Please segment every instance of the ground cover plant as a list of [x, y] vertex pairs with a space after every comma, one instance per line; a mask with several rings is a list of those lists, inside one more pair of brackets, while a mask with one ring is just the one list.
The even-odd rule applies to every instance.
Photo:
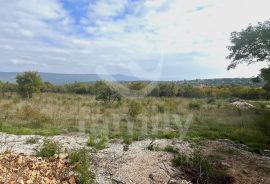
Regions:
[[[35, 94], [32, 99], [22, 100], [16, 93], [1, 95], [0, 104], [0, 131], [9, 133], [22, 134], [56, 135], [63, 133], [83, 131], [91, 136], [96, 137], [103, 134], [109, 139], [120, 138], [127, 137], [132, 140], [138, 140], [146, 138], [177, 138], [180, 136], [184, 138], [197, 140], [206, 139], [230, 139], [236, 142], [248, 145], [250, 149], [259, 153], [270, 148], [270, 140], [269, 129], [270, 115], [268, 107], [269, 101], [247, 101], [255, 106], [255, 108], [247, 109], [240, 109], [232, 105], [229, 99], [221, 99], [209, 100], [208, 98], [194, 99], [174, 97], [127, 97], [122, 99], [121, 102], [106, 103], [96, 100], [95, 96], [89, 95], [44, 93]], [[188, 132], [183, 128], [186, 123], [187, 119], [191, 114], [192, 120], [187, 127]]]

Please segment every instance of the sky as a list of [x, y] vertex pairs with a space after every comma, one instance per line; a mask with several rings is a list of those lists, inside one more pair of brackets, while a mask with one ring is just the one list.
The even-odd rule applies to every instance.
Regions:
[[157, 80], [177, 80], [203, 78], [244, 77], [250, 77], [258, 75], [259, 69], [266, 65], [262, 63], [249, 65], [242, 65], [233, 70], [227, 71], [226, 68], [230, 62], [226, 57], [229, 52], [226, 47], [230, 44], [230, 32], [239, 31], [251, 24], [270, 19], [270, 0], [7, 0], [0, 0], [0, 72], [18, 72], [31, 70], [54, 73], [75, 73], [118, 74], [131, 75], [146, 79]]

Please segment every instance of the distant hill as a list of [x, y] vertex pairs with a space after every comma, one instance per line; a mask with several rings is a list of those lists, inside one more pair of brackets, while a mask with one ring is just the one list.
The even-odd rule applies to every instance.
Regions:
[[[47, 81], [54, 84], [65, 84], [77, 82], [93, 82], [99, 80], [119, 81], [135, 81], [139, 80], [138, 78], [130, 76], [118, 74], [112, 75], [108, 75], [88, 74], [67, 74], [49, 73], [39, 73], [43, 81]], [[0, 72], [0, 80], [2, 81], [15, 82], [16, 80], [16, 74], [17, 76], [18, 72]]]
[[[137, 81], [142, 80], [136, 77], [118, 74], [114, 75], [109, 75], [87, 74], [68, 74], [48, 73], [40, 73], [41, 77], [42, 77], [43, 81], [47, 81], [53, 84], [57, 84], [58, 85], [71, 83], [78, 82], [94, 82], [98, 80], [120, 81], [123, 82]], [[211, 86], [222, 85], [231, 85], [233, 84], [259, 86], [263, 86], [263, 82], [254, 84], [251, 79], [252, 78], [220, 78], [218, 79], [204, 79], [186, 80], [174, 81], [174, 82], [179, 84], [202, 85], [207, 85]], [[16, 82], [16, 78], [17, 72], [0, 72], [0, 81]], [[162, 82], [166, 82], [164, 81], [159, 81]]]

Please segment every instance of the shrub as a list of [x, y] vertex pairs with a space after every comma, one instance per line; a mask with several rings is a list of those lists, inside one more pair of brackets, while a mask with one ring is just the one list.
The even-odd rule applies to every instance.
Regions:
[[105, 83], [107, 82], [102, 81], [98, 81], [98, 83], [97, 81], [95, 85], [96, 95], [96, 100], [101, 100], [106, 103], [111, 102], [111, 103], [115, 101], [121, 101], [122, 97], [117, 91], [113, 89], [109, 86]]
[[186, 155], [179, 153], [177, 154], [176, 154], [172, 160], [172, 162], [174, 166], [180, 166], [188, 163], [188, 157]]
[[69, 155], [70, 163], [72, 164], [76, 164], [75, 171], [78, 172], [79, 176], [78, 177], [78, 183], [81, 184], [89, 184], [93, 183], [94, 179], [94, 175], [93, 174], [90, 170], [90, 166], [91, 162], [90, 156], [88, 150], [85, 148], [81, 148], [83, 149], [76, 150], [70, 153]]
[[43, 142], [43, 143], [37, 153], [37, 156], [45, 157], [47, 158], [53, 156], [55, 154], [59, 154], [61, 150], [61, 145], [57, 142], [52, 141], [47, 139], [46, 138]]
[[199, 110], [201, 108], [201, 104], [199, 102], [195, 101], [191, 101], [189, 104], [189, 108], [195, 110]]
[[202, 155], [200, 152], [196, 151], [191, 159], [193, 167], [198, 170], [200, 170], [201, 174], [204, 174], [206, 178], [210, 176], [214, 173], [214, 169], [212, 164], [204, 157]]
[[205, 183], [226, 183], [231, 184], [229, 183], [234, 183], [234, 178], [228, 175], [227, 175], [219, 168], [213, 167], [215, 166], [206, 159], [199, 151], [195, 151], [195, 153], [190, 157], [186, 157], [188, 156], [179, 153], [175, 155], [174, 160], [173, 158], [172, 162], [174, 166], [180, 166], [185, 178], [186, 178], [192, 182], [204, 184]]
[[141, 114], [143, 110], [142, 107], [141, 103], [138, 102], [133, 100], [134, 101], [131, 101], [129, 105], [129, 109], [128, 113], [130, 117], [135, 118], [140, 114]]
[[40, 76], [37, 72], [33, 72], [31, 71], [29, 72], [25, 72], [21, 74], [18, 74], [16, 78], [16, 81], [18, 85], [18, 91], [19, 95], [20, 95], [24, 98], [32, 98], [33, 93], [38, 92], [40, 92], [40, 90], [42, 86], [42, 80]]

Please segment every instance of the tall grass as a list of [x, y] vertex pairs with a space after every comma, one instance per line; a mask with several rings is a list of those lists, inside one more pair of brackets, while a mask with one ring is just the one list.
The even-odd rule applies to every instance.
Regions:
[[[86, 95], [64, 94], [42, 93], [34, 96], [32, 100], [20, 100], [17, 95], [7, 95], [0, 100], [0, 131], [18, 134], [30, 134], [53, 135], [62, 133], [83, 131], [93, 136], [100, 132], [104, 132], [109, 139], [129, 137], [132, 141], [147, 138], [178, 138], [180, 133], [181, 123], [184, 123], [188, 115], [192, 114], [193, 118], [187, 133], [187, 138], [196, 139], [230, 139], [240, 143], [248, 144], [253, 150], [259, 152], [264, 149], [270, 149], [270, 130], [269, 126], [270, 118], [270, 111], [265, 107], [266, 101], [249, 101], [258, 108], [246, 110], [237, 110], [225, 99], [199, 99], [140, 97], [132, 97], [124, 98], [121, 102], [117, 103], [106, 104], [96, 101], [94, 96]], [[176, 115], [179, 119], [174, 119]]]

